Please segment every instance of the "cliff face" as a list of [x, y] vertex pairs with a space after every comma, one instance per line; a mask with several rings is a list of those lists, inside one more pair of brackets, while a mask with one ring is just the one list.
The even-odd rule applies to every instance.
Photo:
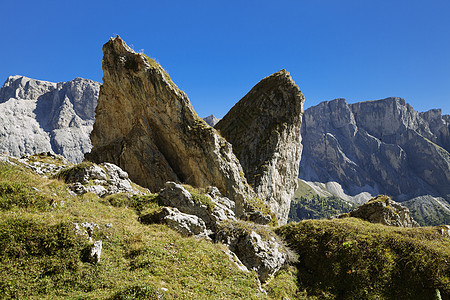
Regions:
[[442, 116], [440, 109], [419, 114], [401, 98], [388, 98], [383, 100], [362, 102], [348, 105], [344, 99], [338, 99], [320, 104], [305, 111], [302, 127], [303, 147], [303, 155], [300, 167], [300, 178], [310, 183], [317, 191], [326, 190], [340, 197], [353, 202], [362, 203], [379, 194], [391, 195], [395, 201], [404, 202], [408, 207], [414, 206], [416, 212], [430, 210], [429, 206], [439, 206], [439, 210], [444, 210], [450, 216], [450, 177], [449, 116]]
[[251, 210], [251, 202], [256, 199], [256, 195], [245, 180], [241, 166], [232, 151], [231, 145], [214, 130], [198, 117], [185, 93], [179, 90], [162, 67], [149, 58], [130, 49], [119, 36], [109, 40], [103, 47], [103, 84], [100, 91], [95, 122], [91, 136], [93, 148], [86, 158], [95, 162], [111, 162], [126, 170], [132, 180], [154, 191], [162, 189], [167, 181], [184, 182], [198, 187], [215, 186], [225, 195], [236, 202], [237, 215], [242, 217], [246, 210]]
[[262, 80], [227, 113], [225, 117], [218, 122], [215, 127], [233, 146], [233, 151], [238, 158], [244, 170], [248, 183], [253, 187], [259, 198], [264, 200], [276, 214], [281, 224], [286, 223], [289, 211], [289, 207], [297, 185], [298, 167], [302, 151], [300, 131], [303, 109], [304, 97], [298, 87], [294, 82], [288, 72], [282, 70]]
[[68, 82], [54, 83], [36, 80], [21, 76], [10, 76], [0, 90], [0, 125], [3, 129], [0, 133], [0, 151], [15, 156], [51, 151], [62, 155], [72, 162], [80, 162], [91, 147], [89, 136], [94, 120], [95, 115], [94, 111], [97, 101], [100, 84], [87, 79], [77, 78]]

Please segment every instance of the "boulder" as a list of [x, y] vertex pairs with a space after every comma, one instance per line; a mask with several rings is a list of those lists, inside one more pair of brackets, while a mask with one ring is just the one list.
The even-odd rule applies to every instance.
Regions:
[[259, 198], [268, 203], [271, 209], [276, 215], [280, 224], [286, 224], [291, 200], [297, 187], [298, 168], [302, 149], [300, 132], [303, 109], [304, 97], [300, 90], [286, 70], [282, 70], [263, 79], [228, 112], [214, 127], [233, 145], [233, 151], [240, 161], [248, 183], [253, 187]]
[[167, 225], [173, 229], [177, 231], [186, 236], [190, 236], [194, 235], [199, 237], [203, 237], [207, 238], [209, 233], [206, 228], [205, 223], [200, 217], [193, 215], [182, 213], [176, 208], [163, 207], [161, 211], [158, 215], [159, 221]]
[[217, 229], [218, 223], [227, 220], [235, 220], [234, 207], [234, 203], [224, 196], [223, 198], [217, 188], [211, 187], [207, 189], [211, 192], [208, 194], [202, 194], [201, 192], [193, 193], [190, 192], [181, 185], [174, 182], [167, 182], [164, 189], [159, 194], [160, 200], [162, 205], [173, 207], [184, 213], [197, 216], [203, 220], [207, 228], [214, 231]]
[[118, 193], [135, 194], [143, 194], [137, 188], [133, 187], [127, 173], [118, 167], [110, 163], [104, 163], [97, 165], [89, 162], [86, 162], [64, 169], [54, 176], [62, 179], [68, 184], [71, 191], [78, 195], [90, 192], [102, 197]]
[[184, 182], [197, 187], [216, 186], [222, 194], [235, 202], [235, 212], [239, 217], [244, 216], [246, 212], [256, 210], [254, 203], [258, 201], [253, 189], [246, 182], [240, 163], [232, 151], [231, 145], [197, 115], [185, 93], [179, 90], [162, 67], [144, 54], [135, 52], [118, 36], [109, 40], [103, 47], [103, 83], [101, 87], [93, 130], [90, 137], [93, 145], [92, 151], [86, 155], [87, 159], [97, 163], [108, 162], [116, 164], [128, 173], [133, 181], [153, 191], [161, 190], [167, 181]]
[[265, 282], [285, 264], [288, 257], [288, 250], [272, 230], [266, 226], [243, 221], [230, 221], [222, 223], [216, 234], [216, 240], [223, 243], [229, 247], [229, 248], [249, 270], [253, 270], [257, 272], [261, 282]]
[[394, 201], [390, 197], [384, 196], [379, 196], [374, 198], [373, 198], [366, 203], [357, 208], [349, 213], [348, 214], [349, 217], [353, 217], [361, 219], [368, 221], [372, 223], [379, 223], [384, 225], [402, 227], [418, 227], [419, 225], [410, 215], [409, 209]]

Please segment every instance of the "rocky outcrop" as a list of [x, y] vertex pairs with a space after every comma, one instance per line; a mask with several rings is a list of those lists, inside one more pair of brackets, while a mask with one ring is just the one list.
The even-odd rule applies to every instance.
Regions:
[[222, 223], [217, 233], [216, 240], [221, 242], [228, 246], [229, 248], [249, 270], [255, 270], [258, 274], [261, 282], [265, 282], [274, 274], [286, 263], [288, 250], [278, 236], [266, 226], [256, 224], [242, 221], [233, 221]]
[[91, 143], [89, 138], [95, 115], [94, 111], [96, 106], [100, 84], [91, 80], [78, 78], [68, 82], [53, 83], [31, 79], [23, 76], [10, 76], [0, 90], [0, 140], [0, 152], [13, 156], [19, 157], [24, 155], [50, 151], [62, 155], [73, 163], [81, 162], [85, 153], [91, 149]]
[[384, 225], [400, 227], [418, 227], [419, 225], [410, 215], [409, 209], [394, 201], [390, 198], [386, 196], [379, 196], [369, 200], [368, 202], [360, 206], [356, 209], [347, 214], [341, 216], [346, 216], [353, 217], [368, 221], [372, 223], [379, 223]]
[[236, 212], [239, 217], [244, 216], [246, 211], [255, 211], [253, 204], [256, 199], [255, 193], [245, 180], [241, 166], [232, 151], [231, 145], [214, 130], [198, 117], [185, 93], [179, 90], [161, 66], [143, 54], [134, 52], [119, 36], [109, 40], [103, 47], [103, 84], [100, 91], [95, 122], [91, 136], [93, 148], [86, 158], [95, 162], [112, 162], [128, 172], [133, 181], [154, 191], [162, 189], [167, 181], [183, 182], [199, 187], [216, 186], [222, 194], [235, 202]]
[[[433, 110], [423, 113], [418, 113], [402, 98], [388, 98], [383, 100], [371, 101], [349, 104], [343, 98], [325, 102], [305, 110], [302, 127], [303, 151], [299, 177], [310, 184], [319, 194], [325, 191], [351, 202], [360, 204], [379, 194], [390, 195], [396, 202], [403, 202], [411, 208], [411, 213], [419, 220], [426, 220], [420, 224], [437, 225], [450, 215], [450, 177], [449, 116], [442, 116], [440, 110]], [[435, 206], [439, 206], [427, 211], [439, 210], [442, 214], [444, 219], [427, 222], [427, 216], [421, 215], [423, 211], [412, 208]]]
[[255, 270], [259, 275], [260, 281], [265, 282], [285, 264], [289, 253], [287, 248], [269, 226], [256, 224], [249, 221], [237, 220], [233, 211], [233, 202], [222, 196], [216, 187], [209, 187], [201, 191], [188, 186], [183, 186], [174, 182], [167, 182], [164, 189], [159, 194], [159, 203], [166, 206], [159, 211], [151, 212], [140, 217], [142, 223], [163, 223], [184, 235], [205, 238], [227, 245], [231, 251], [229, 254], [232, 259], [243, 270]]
[[131, 195], [140, 194], [144, 194], [138, 188], [132, 185], [127, 173], [114, 164], [108, 163], [103, 163], [99, 165], [87, 162], [83, 162], [75, 166], [65, 168], [55, 175], [56, 177], [64, 180], [68, 184], [71, 191], [79, 195], [90, 192], [95, 194], [100, 197], [104, 197], [112, 194], [123, 193]]
[[227, 113], [225, 117], [218, 122], [215, 127], [233, 146], [233, 150], [241, 164], [248, 182], [254, 189], [258, 196], [265, 201], [276, 214], [281, 225], [286, 223], [290, 204], [297, 186], [298, 168], [302, 151], [300, 129], [303, 110], [304, 96], [287, 71], [282, 70], [262, 80]]

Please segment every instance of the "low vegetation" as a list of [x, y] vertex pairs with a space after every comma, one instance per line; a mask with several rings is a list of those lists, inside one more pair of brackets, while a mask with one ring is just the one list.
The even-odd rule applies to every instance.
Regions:
[[437, 228], [401, 228], [369, 223], [358, 219], [347, 218], [330, 220], [307, 220], [297, 223], [292, 223], [281, 227], [276, 230], [299, 255], [299, 260], [297, 272], [298, 288], [303, 287], [309, 295], [325, 299], [433, 299], [438, 292], [444, 300], [450, 298], [450, 238], [442, 235]]
[[[224, 252], [225, 246], [190, 237], [184, 237], [164, 225], [142, 222], [143, 218], [161, 209], [158, 195], [132, 196], [117, 194], [101, 198], [89, 193], [79, 196], [71, 195], [62, 179], [49, 179], [33, 174], [27, 169], [0, 163], [0, 295], [4, 298], [33, 299], [347, 299], [433, 299], [439, 292], [443, 300], [450, 298], [450, 239], [444, 236], [435, 228], [397, 228], [374, 224], [351, 218], [330, 220], [308, 220], [279, 227], [274, 230], [298, 255], [298, 262], [284, 267], [262, 287], [266, 292], [260, 290], [257, 273], [240, 271]], [[99, 226], [93, 230], [92, 241], [75, 230], [75, 223], [92, 222]], [[103, 246], [100, 263], [94, 264], [88, 258], [93, 241], [102, 240]], [[273, 236], [272, 228], [237, 222], [242, 230], [255, 230], [264, 236]], [[205, 197], [202, 190], [195, 190], [194, 194]]]

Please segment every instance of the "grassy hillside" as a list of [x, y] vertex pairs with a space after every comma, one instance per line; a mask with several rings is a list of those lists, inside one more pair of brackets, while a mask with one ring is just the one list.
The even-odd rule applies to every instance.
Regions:
[[[0, 163], [0, 296], [7, 298], [34, 299], [131, 299], [139, 298], [155, 299], [159, 296], [168, 299], [265, 299], [270, 297], [260, 292], [256, 274], [239, 271], [224, 252], [225, 246], [190, 237], [186, 238], [163, 225], [143, 225], [138, 220], [138, 213], [157, 207], [154, 196], [128, 198], [122, 195], [101, 199], [94, 195], [71, 196], [62, 181], [42, 178], [25, 170]], [[103, 249], [99, 265], [89, 262], [87, 258], [91, 245], [85, 236], [75, 234], [75, 223], [92, 222], [98, 224], [100, 228], [94, 230], [93, 240], [103, 240]]]
[[[0, 162], [0, 295], [4, 298], [29, 299], [324, 299], [433, 299], [437, 288], [443, 299], [450, 298], [450, 239], [440, 235], [437, 228], [404, 229], [372, 224], [354, 219], [324, 220], [308, 220], [279, 227], [276, 232], [286, 240], [299, 255], [299, 262], [294, 266], [285, 266], [261, 288], [255, 272], [241, 272], [228, 257], [223, 245], [191, 237], [184, 237], [164, 225], [144, 225], [139, 218], [159, 209], [158, 195], [135, 196], [131, 197], [121, 194], [100, 198], [90, 193], [73, 197], [62, 180], [42, 178], [25, 169]], [[95, 264], [88, 258], [92, 243], [84, 235], [76, 234], [75, 223], [94, 222], [100, 227], [94, 229], [93, 241], [102, 240], [103, 246], [100, 263]]]
[[402, 228], [373, 224], [354, 218], [328, 220], [308, 220], [297, 223], [291, 223], [277, 229], [277, 233], [284, 237], [297, 252], [299, 256], [297, 275], [299, 286], [306, 290], [308, 295], [324, 299], [435, 299], [437, 292], [441, 295], [442, 299], [450, 299], [450, 238], [443, 236], [438, 228]]

